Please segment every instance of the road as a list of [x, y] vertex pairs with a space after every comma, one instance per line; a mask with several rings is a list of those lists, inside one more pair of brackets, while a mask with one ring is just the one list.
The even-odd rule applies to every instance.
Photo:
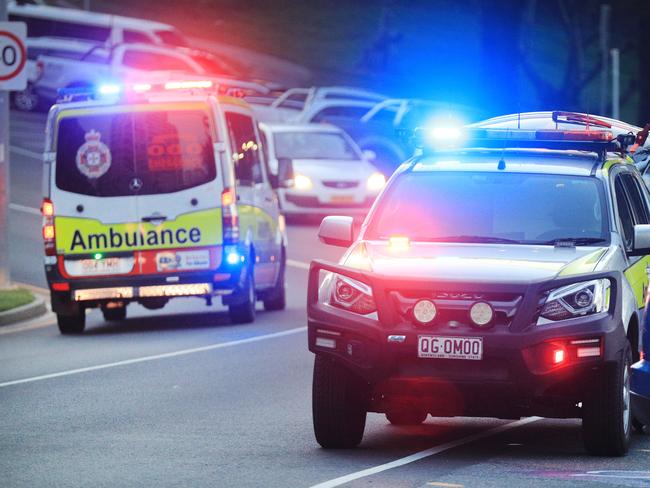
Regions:
[[[312, 356], [306, 349], [305, 319], [306, 265], [313, 257], [336, 259], [342, 251], [318, 243], [315, 225], [293, 225], [289, 230], [288, 309], [284, 312], [260, 313], [255, 324], [233, 326], [221, 306], [207, 307], [199, 300], [187, 299], [156, 313], [130, 305], [128, 321], [107, 325], [95, 310], [89, 315], [87, 332], [80, 337], [61, 336], [50, 317], [16, 328], [0, 329], [0, 487], [126, 486], [295, 487], [447, 487], [650, 486], [650, 436], [636, 436], [627, 458], [590, 458], [582, 449], [580, 422], [573, 420], [524, 419], [520, 421], [459, 418], [430, 418], [421, 427], [392, 427], [381, 414], [369, 414], [365, 437], [360, 449], [328, 451], [319, 448], [312, 434], [310, 403]], [[39, 207], [44, 116], [12, 113], [10, 245], [13, 280], [43, 287]]]

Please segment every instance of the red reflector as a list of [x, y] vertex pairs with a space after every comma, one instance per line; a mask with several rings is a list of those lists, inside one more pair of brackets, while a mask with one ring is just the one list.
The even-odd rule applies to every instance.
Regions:
[[234, 204], [235, 197], [234, 192], [232, 189], [227, 189], [222, 192], [221, 197], [221, 201], [222, 207], [226, 207]]
[[69, 291], [70, 287], [69, 283], [52, 283], [51, 288], [55, 291]]
[[538, 130], [536, 133], [536, 140], [557, 141], [595, 141], [606, 142], [614, 139], [613, 133], [609, 131], [592, 131], [586, 130], [566, 131], [544, 130]]
[[49, 240], [54, 239], [55, 235], [55, 229], [54, 225], [47, 225], [43, 226], [42, 231], [43, 238]]
[[49, 216], [53, 216], [54, 214], [54, 207], [52, 202], [48, 199], [44, 199], [42, 203], [41, 210], [42, 215], [47, 217]]

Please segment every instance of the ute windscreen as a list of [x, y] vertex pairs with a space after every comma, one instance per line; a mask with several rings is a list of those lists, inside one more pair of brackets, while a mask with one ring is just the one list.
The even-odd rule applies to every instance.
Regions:
[[366, 237], [370, 239], [387, 239], [392, 236], [407, 236], [411, 241], [440, 242], [500, 242], [518, 244], [545, 244], [555, 239], [563, 239], [597, 243], [608, 241], [608, 224], [603, 186], [596, 178], [583, 176], [513, 173], [438, 172], [408, 172], [398, 178], [382, 198], [370, 221]]
[[57, 138], [56, 185], [63, 190], [91, 196], [122, 196], [136, 194], [145, 195], [177, 192], [212, 181], [217, 176], [208, 114], [199, 110], [162, 110], [158, 111], [94, 114], [63, 118], [59, 123]]

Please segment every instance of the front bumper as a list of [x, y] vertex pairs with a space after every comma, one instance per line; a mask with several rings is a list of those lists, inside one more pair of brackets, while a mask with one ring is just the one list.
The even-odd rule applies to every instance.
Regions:
[[[626, 344], [624, 328], [618, 316], [620, 299], [620, 273], [590, 274], [588, 279], [607, 276], [612, 282], [612, 304], [609, 313], [602, 313], [543, 326], [532, 325], [537, 311], [539, 292], [585, 279], [577, 278], [525, 285], [485, 285], [397, 280], [316, 261], [311, 266], [308, 296], [308, 344], [313, 353], [325, 355], [342, 364], [373, 386], [373, 410], [385, 411], [394, 403], [420, 403], [433, 414], [509, 417], [540, 415], [552, 417], [575, 417], [580, 415], [576, 405], [586, 397], [605, 369], [615, 366]], [[396, 289], [424, 289], [428, 287], [449, 290], [518, 290], [523, 296], [515, 317], [509, 325], [498, 324], [488, 330], [479, 330], [467, 324], [440, 324], [430, 327], [417, 326], [400, 316], [392, 302], [391, 292]], [[377, 319], [370, 319], [318, 302], [318, 277], [320, 270], [342, 274], [370, 285], [378, 307]], [[532, 366], [526, 355], [541, 344], [563, 340], [571, 340], [600, 339], [602, 354], [541, 371]], [[483, 342], [483, 356], [480, 361], [418, 358], [417, 347], [419, 335], [438, 335], [448, 337], [481, 337]], [[404, 339], [399, 342], [393, 340], [395, 336]]]
[[334, 213], [345, 215], [366, 215], [374, 202], [375, 196], [355, 196], [352, 201], [332, 201], [337, 196], [328, 194], [319, 196], [311, 193], [302, 193], [285, 191], [280, 194], [280, 204], [283, 213], [287, 215], [321, 215]]
[[632, 366], [631, 382], [632, 406], [634, 416], [645, 425], [650, 425], [650, 362], [646, 360], [641, 360]]

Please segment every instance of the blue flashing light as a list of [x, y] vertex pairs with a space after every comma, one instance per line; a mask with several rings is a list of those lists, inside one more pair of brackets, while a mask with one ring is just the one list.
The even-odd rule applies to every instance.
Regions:
[[433, 127], [429, 132], [429, 136], [434, 140], [451, 142], [452, 141], [457, 141], [461, 138], [463, 134], [462, 130], [458, 127], [448, 126], [441, 126], [439, 127]]
[[245, 258], [238, 250], [236, 246], [226, 246], [224, 249], [225, 260], [227, 264], [232, 265], [236, 265], [244, 262]]
[[226, 257], [226, 260], [228, 264], [233, 265], [237, 264], [240, 262], [240, 258], [239, 253], [235, 252], [229, 252]]

